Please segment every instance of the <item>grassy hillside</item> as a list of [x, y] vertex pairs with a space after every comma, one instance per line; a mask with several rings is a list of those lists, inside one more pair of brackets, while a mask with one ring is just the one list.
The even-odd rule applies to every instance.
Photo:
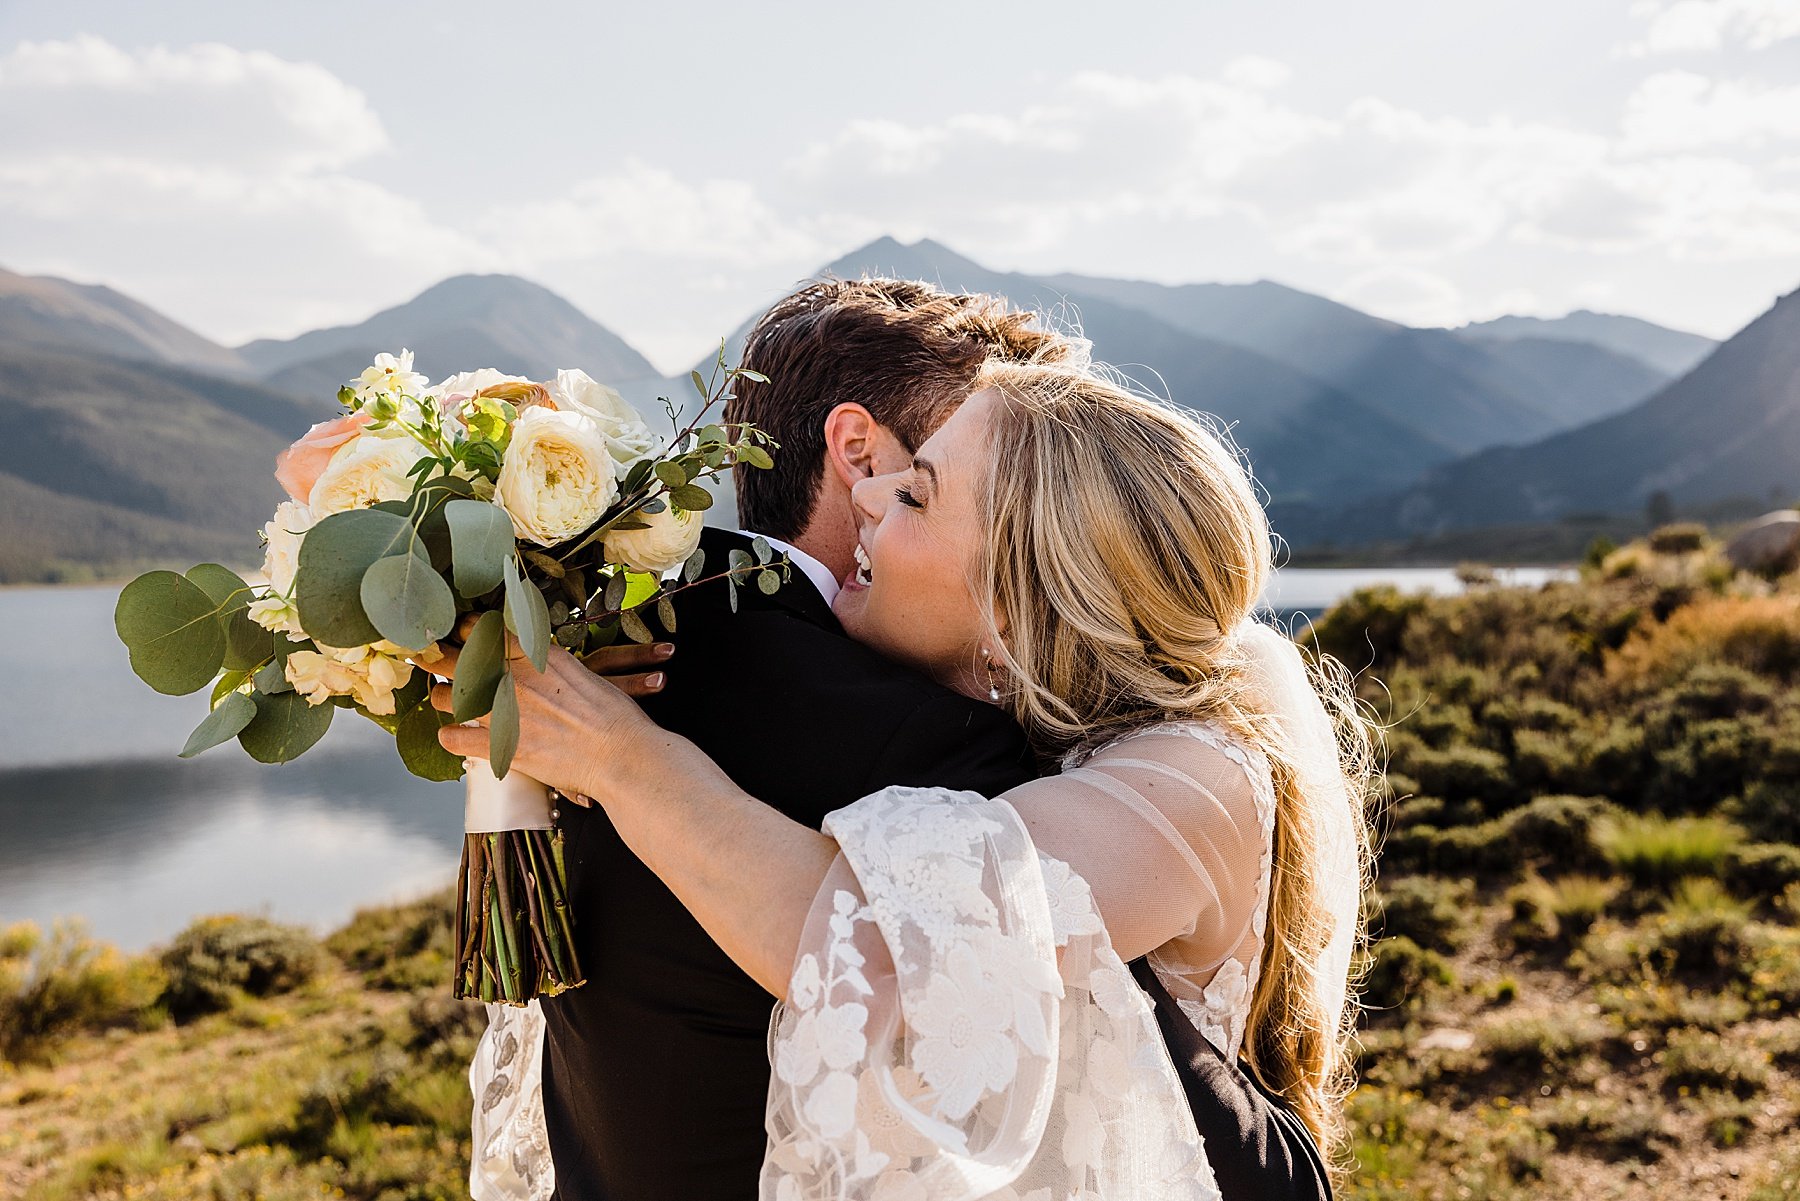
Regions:
[[338, 411], [332, 396], [307, 399], [177, 368], [56, 352], [0, 347], [0, 416], [8, 435], [0, 458], [0, 582], [33, 582], [123, 574], [150, 562], [189, 564], [206, 556], [244, 563], [257, 558], [257, 532], [282, 495], [272, 475], [275, 456], [312, 423]]
[[[1595, 561], [1582, 580], [1533, 590], [1486, 587], [1443, 600], [1365, 591], [1316, 626], [1317, 643], [1366, 672], [1363, 697], [1390, 723], [1391, 780], [1379, 881], [1369, 899], [1380, 937], [1369, 960], [1360, 1086], [1350, 1104], [1356, 1160], [1339, 1193], [1352, 1201], [1723, 1198], [1727, 1201], [1793, 1201], [1800, 1196], [1800, 578], [1734, 577], [1699, 530], [1675, 527]], [[323, 942], [256, 919], [203, 919], [158, 956], [124, 957], [65, 933], [58, 941], [18, 927], [0, 935], [0, 1194], [42, 1201], [82, 1198], [450, 1198], [464, 1195], [469, 1109], [465, 1072], [482, 1011], [447, 999], [448, 900], [369, 911]]]

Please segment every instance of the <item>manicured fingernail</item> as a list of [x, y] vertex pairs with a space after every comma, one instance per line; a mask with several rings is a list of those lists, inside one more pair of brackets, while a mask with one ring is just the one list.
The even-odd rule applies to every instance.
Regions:
[[645, 683], [648, 688], [654, 689], [658, 689], [662, 688], [665, 682], [665, 674], [660, 672], [650, 674], [646, 678]]
[[675, 651], [675, 645], [671, 643], [663, 642], [655, 644], [654, 649], [654, 653], [657, 658], [665, 659], [671, 657]]

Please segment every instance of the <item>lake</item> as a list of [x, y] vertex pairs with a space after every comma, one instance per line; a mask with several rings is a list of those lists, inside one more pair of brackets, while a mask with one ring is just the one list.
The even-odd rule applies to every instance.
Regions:
[[[115, 587], [0, 589], [0, 817], [0, 924], [81, 915], [96, 935], [136, 951], [166, 938], [198, 914], [227, 911], [256, 912], [329, 930], [363, 905], [400, 899], [448, 884], [453, 879], [461, 838], [461, 787], [420, 781], [401, 768], [385, 733], [343, 710], [324, 741], [299, 760], [276, 768], [254, 763], [231, 744], [184, 762], [174, 755], [206, 710], [205, 695], [163, 698], [136, 680], [112, 628]], [[1411, 591], [1451, 593], [1462, 588], [1451, 570], [1418, 568], [1294, 569], [1283, 570], [1265, 600], [1281, 614], [1313, 616], [1355, 588], [1386, 582]], [[1501, 578], [1521, 584], [1542, 583], [1554, 570], [1517, 568]]]

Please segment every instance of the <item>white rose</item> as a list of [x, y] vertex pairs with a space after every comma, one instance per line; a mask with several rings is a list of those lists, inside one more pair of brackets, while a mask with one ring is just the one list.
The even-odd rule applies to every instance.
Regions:
[[549, 388], [553, 402], [559, 410], [579, 412], [592, 418], [607, 436], [610, 450], [621, 475], [637, 460], [660, 453], [664, 441], [651, 431], [634, 408], [613, 388], [593, 380], [582, 370], [560, 369]]
[[443, 398], [455, 396], [472, 397], [482, 389], [505, 383], [527, 383], [531, 382], [523, 377], [505, 374], [494, 368], [483, 368], [453, 375], [427, 390], [427, 395]]
[[517, 535], [547, 547], [571, 538], [595, 523], [617, 496], [618, 486], [606, 436], [592, 419], [581, 413], [536, 407], [525, 410], [515, 424], [496, 484], [495, 499], [511, 518]]
[[647, 529], [610, 530], [603, 541], [606, 560], [622, 564], [635, 571], [659, 575], [683, 564], [698, 545], [704, 524], [700, 514], [684, 510], [678, 517], [671, 505], [659, 513], [636, 513], [633, 519], [646, 523]]
[[353, 385], [360, 401], [366, 403], [381, 395], [417, 395], [428, 382], [424, 375], [413, 371], [413, 352], [404, 348], [398, 356], [388, 353], [377, 354], [372, 365], [363, 371]]
[[266, 542], [263, 572], [269, 586], [268, 596], [249, 603], [248, 615], [266, 629], [297, 635], [303, 635], [293, 597], [293, 583], [303, 536], [313, 523], [313, 517], [306, 507], [292, 501], [284, 501], [278, 506], [272, 519], [263, 527]]
[[315, 520], [340, 512], [367, 507], [383, 501], [408, 499], [411, 495], [415, 481], [407, 472], [429, 452], [409, 436], [365, 433], [337, 450], [310, 493], [308, 506]]

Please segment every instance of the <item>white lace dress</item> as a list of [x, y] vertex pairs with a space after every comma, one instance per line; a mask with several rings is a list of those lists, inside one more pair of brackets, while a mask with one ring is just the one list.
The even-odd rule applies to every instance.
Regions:
[[[760, 1193], [764, 1201], [1068, 1201], [1199, 1201], [1219, 1194], [1151, 1006], [1120, 958], [1148, 952], [1149, 963], [1199, 1031], [1229, 1058], [1240, 1050], [1263, 951], [1275, 799], [1267, 760], [1209, 723], [1176, 723], [1140, 730], [996, 800], [939, 789], [889, 788], [832, 814], [824, 826], [841, 850], [813, 906], [788, 996], [772, 1018], [769, 1140]], [[540, 1095], [541, 1018], [530, 1010], [499, 1013], [470, 1072], [476, 1100], [473, 1190], [477, 1201], [549, 1196]]]

